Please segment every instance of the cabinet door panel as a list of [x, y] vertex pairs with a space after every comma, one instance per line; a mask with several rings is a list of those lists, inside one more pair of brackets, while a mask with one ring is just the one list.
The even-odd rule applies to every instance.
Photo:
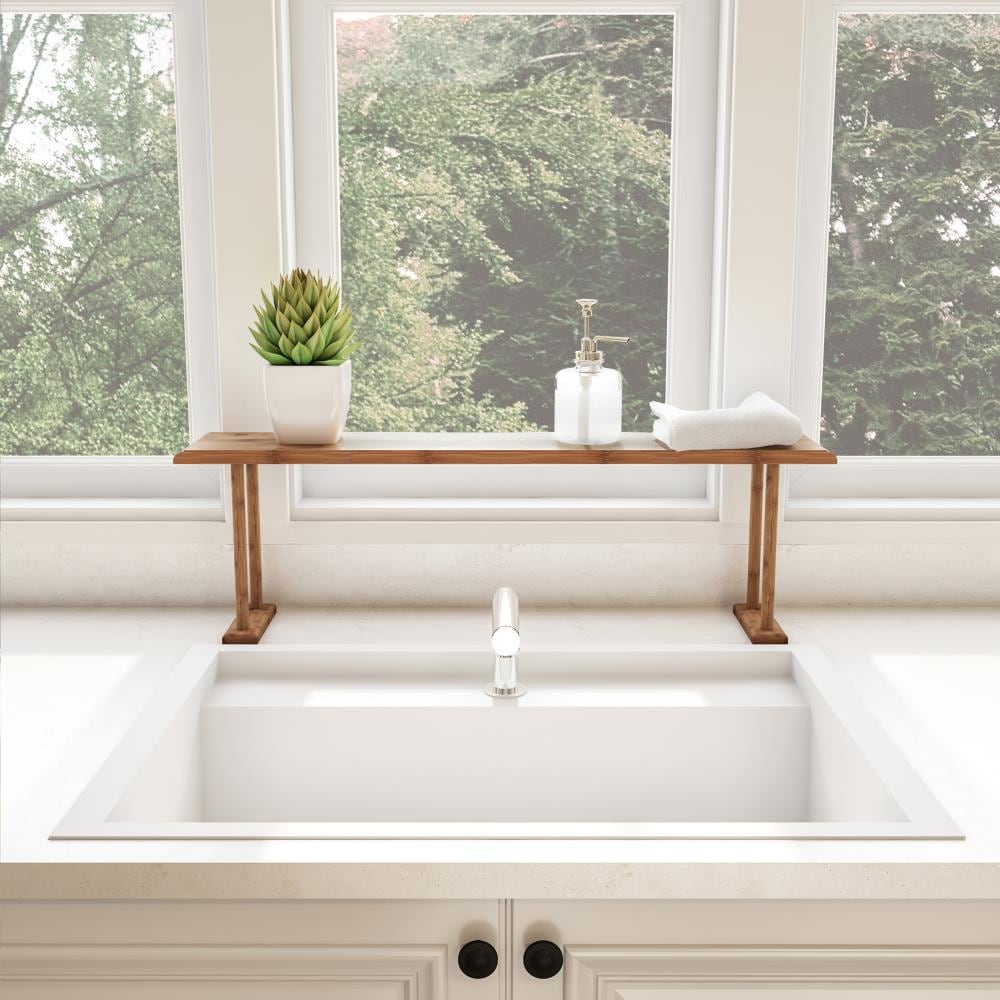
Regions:
[[502, 904], [489, 901], [428, 901], [237, 903], [0, 904], [3, 941], [0, 950], [0, 995], [5, 1000], [99, 1000], [175, 998], [179, 1000], [442, 1000], [503, 1000], [504, 965], [486, 979], [469, 979], [458, 970], [457, 955], [464, 942], [482, 938], [504, 953], [499, 931]]
[[[981, 996], [1000, 1000], [1000, 909], [990, 904], [859, 904], [775, 902], [717, 903], [637, 901], [532, 901], [514, 902], [511, 952], [514, 1000], [954, 1000]], [[541, 938], [556, 942], [564, 953], [564, 971], [550, 980], [531, 979], [520, 962], [525, 946]]]

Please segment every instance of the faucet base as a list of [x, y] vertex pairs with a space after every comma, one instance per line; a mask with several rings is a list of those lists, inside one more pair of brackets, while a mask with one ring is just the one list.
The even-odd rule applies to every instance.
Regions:
[[522, 686], [517, 686], [513, 688], [499, 688], [493, 685], [488, 685], [484, 690], [487, 695], [493, 698], [499, 699], [508, 698], [519, 698], [526, 692], [526, 688]]

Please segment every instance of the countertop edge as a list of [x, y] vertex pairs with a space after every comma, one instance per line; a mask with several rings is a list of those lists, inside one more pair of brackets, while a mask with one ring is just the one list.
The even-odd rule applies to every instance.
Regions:
[[644, 864], [617, 863], [459, 864], [437, 863], [239, 863], [3, 862], [0, 866], [0, 903], [52, 900], [304, 900], [529, 898], [538, 899], [803, 900], [877, 901], [881, 900], [1000, 901], [1000, 863], [954, 863], [764, 863]]

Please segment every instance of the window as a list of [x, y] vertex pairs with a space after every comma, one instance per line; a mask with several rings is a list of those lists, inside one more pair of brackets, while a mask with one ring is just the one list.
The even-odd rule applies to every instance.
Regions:
[[627, 381], [625, 428], [649, 429], [648, 400], [660, 395], [665, 380], [673, 16], [669, 14], [378, 15], [335, 14], [342, 269], [345, 294], [366, 337], [366, 350], [356, 360], [358, 376], [351, 416], [353, 428], [374, 431], [526, 431], [552, 428], [552, 375], [572, 358], [578, 327], [574, 298], [598, 296], [600, 329], [633, 333], [633, 343], [608, 355]]
[[[821, 362], [804, 344], [798, 368], [800, 399], [811, 381], [822, 386], [818, 418], [822, 442], [843, 458], [839, 468], [797, 475], [792, 497], [964, 498], [985, 503], [997, 495], [1000, 448], [1000, 172], [996, 136], [1000, 121], [1000, 11], [917, 12], [899, 3], [871, 11], [834, 9], [835, 17], [813, 26], [815, 70], [803, 104], [813, 115], [826, 102], [833, 115], [816, 125], [803, 122], [803, 148], [822, 149], [826, 157], [825, 190], [818, 194], [819, 153], [805, 152], [802, 246], [807, 262], [819, 243], [817, 202], [827, 206], [823, 242], [825, 286], [819, 271], [804, 267], [803, 315], [821, 327]], [[837, 63], [832, 92], [822, 101], [820, 46]], [[807, 339], [817, 331], [806, 319], [802, 332]], [[826, 140], [818, 142], [818, 127], [826, 129]]]
[[204, 84], [196, 6], [187, 1], [172, 9], [113, 10], [60, 12], [33, 5], [3, 5], [0, 88], [0, 452], [26, 460], [5, 463], [5, 497], [25, 499], [49, 496], [218, 496], [217, 476], [189, 475], [148, 458], [170, 455], [188, 442], [193, 428], [211, 422], [217, 394], [212, 345], [210, 249], [195, 217], [183, 219], [177, 133], [188, 133], [187, 211], [207, 202], [207, 146], [197, 90], [190, 101], [190, 121], [179, 126], [175, 63], [175, 21], [186, 19], [190, 51], [183, 56], [192, 84]]
[[[619, 14], [589, 3], [449, 6], [449, 14], [419, 3], [391, 6], [293, 0], [291, 11], [297, 261], [339, 275], [365, 345], [355, 356], [350, 430], [407, 432], [522, 432], [552, 429], [553, 375], [571, 362], [579, 335], [577, 297], [598, 298], [595, 328], [634, 339], [608, 355], [625, 380], [624, 430], [649, 429], [648, 400], [663, 397], [667, 381], [681, 405], [705, 405], [708, 398], [717, 14], [713, 3], [640, 3]], [[463, 498], [470, 506], [520, 497], [586, 507], [586, 497], [620, 498], [623, 491], [653, 512], [676, 500], [706, 501], [704, 469], [534, 470], [529, 484], [506, 471], [395, 470], [389, 483], [380, 470], [303, 468], [297, 511], [338, 498], [343, 510], [368, 496], [419, 500], [424, 513], [433, 497]]]
[[841, 455], [1000, 455], [1000, 163], [995, 136], [1000, 125], [1000, 14], [849, 13], [839, 17], [826, 318], [822, 440]]

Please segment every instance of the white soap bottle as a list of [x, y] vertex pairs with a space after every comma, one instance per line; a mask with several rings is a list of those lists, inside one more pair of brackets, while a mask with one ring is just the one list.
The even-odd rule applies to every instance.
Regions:
[[603, 367], [604, 355], [597, 347], [598, 342], [628, 343], [630, 338], [613, 336], [590, 337], [590, 321], [596, 299], [578, 299], [583, 318], [583, 335], [580, 348], [576, 353], [574, 366], [560, 371], [556, 374], [554, 436], [560, 443], [582, 445], [605, 445], [617, 442], [621, 438], [622, 410], [622, 380], [620, 371]]

